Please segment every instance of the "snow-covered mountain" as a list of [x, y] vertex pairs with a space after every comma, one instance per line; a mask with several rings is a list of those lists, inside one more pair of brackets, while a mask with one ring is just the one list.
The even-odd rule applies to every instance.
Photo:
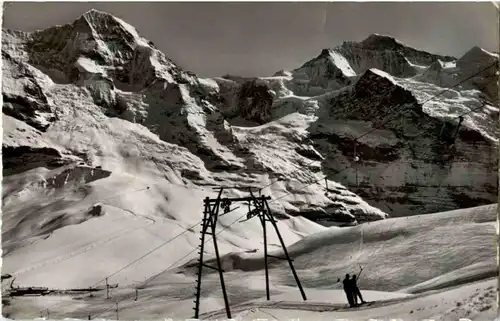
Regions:
[[[475, 47], [460, 59], [435, 55], [411, 48], [387, 36], [372, 35], [360, 43], [348, 42], [332, 49], [324, 49], [320, 55], [295, 70], [278, 72], [275, 76], [252, 79], [237, 77], [203, 79], [179, 67], [123, 20], [92, 9], [70, 24], [29, 33], [5, 29], [2, 46], [3, 70], [4, 175], [14, 175], [43, 166], [54, 171], [64, 165], [64, 172], [76, 172], [87, 187], [89, 166], [105, 172], [201, 189], [205, 186], [228, 186], [233, 194], [243, 193], [249, 187], [264, 188], [263, 192], [281, 200], [271, 204], [278, 216], [296, 215], [344, 222], [377, 220], [390, 214], [398, 216], [493, 203], [497, 193], [496, 173], [497, 117], [495, 82], [491, 80], [495, 67], [423, 105], [424, 101], [453, 83], [450, 79], [462, 79], [498, 59], [496, 55]], [[19, 190], [6, 188], [3, 195], [5, 212], [17, 206]], [[483, 105], [482, 109], [466, 115], [455, 140], [456, 116]], [[354, 138], [368, 133], [355, 144], [359, 161], [354, 162]], [[489, 83], [487, 89], [478, 89], [480, 83]], [[329, 174], [329, 183], [320, 179]]]
[[[390, 37], [373, 34], [360, 43], [348, 42], [332, 49], [324, 49], [318, 56], [293, 71], [280, 71], [272, 77], [245, 79], [227, 76], [215, 79], [226, 106], [222, 111], [230, 123], [245, 126], [257, 126], [297, 115], [305, 115], [309, 121], [307, 126], [308, 142], [321, 160], [321, 171], [362, 197], [371, 204], [395, 216], [433, 212], [496, 202], [497, 186], [498, 107], [496, 107], [498, 96], [496, 77], [498, 56], [476, 47], [459, 59], [435, 55], [408, 47]], [[458, 129], [459, 116], [464, 114], [464, 120]], [[360, 161], [355, 161], [355, 151]]]
[[[497, 55], [475, 47], [461, 58], [445, 57], [413, 49], [392, 38], [373, 34], [360, 43], [350, 42], [322, 51], [319, 56], [292, 71], [281, 70], [271, 77], [248, 78], [233, 76], [205, 79], [180, 68], [127, 23], [107, 13], [91, 10], [70, 24], [28, 33], [3, 28], [2, 44], [3, 92], [2, 274], [11, 274], [19, 286], [46, 286], [59, 289], [104, 285], [104, 277], [111, 275], [110, 282], [120, 284], [113, 297], [125, 300], [145, 278], [155, 283], [142, 287], [139, 302], [128, 301], [127, 317], [164, 317], [167, 310], [184, 319], [191, 313], [193, 297], [191, 267], [197, 255], [204, 197], [217, 195], [213, 187], [226, 186], [225, 196], [248, 196], [248, 187], [272, 197], [270, 205], [286, 244], [297, 259], [297, 269], [310, 293], [329, 298], [332, 275], [365, 264], [372, 265], [362, 286], [377, 291], [417, 292], [442, 286], [491, 277], [494, 263], [484, 242], [493, 230], [495, 206], [437, 214], [383, 220], [388, 217], [427, 213], [493, 203], [497, 194], [498, 97], [495, 79]], [[231, 304], [262, 298], [262, 228], [258, 220], [239, 221], [248, 211], [242, 204], [229, 215], [220, 216], [217, 237], [231, 288]], [[42, 308], [57, 316], [84, 319], [98, 314], [110, 317], [109, 303], [102, 292], [77, 299], [29, 302], [12, 300], [7, 310], [14, 316], [38, 317]], [[273, 261], [275, 295], [289, 294], [292, 285], [288, 269]], [[214, 307], [221, 307], [219, 282], [209, 273], [202, 297]], [[378, 281], [386, 270], [399, 283], [380, 288]], [[268, 236], [269, 251], [280, 252], [275, 233]], [[351, 225], [368, 222], [359, 226], [329, 229], [310, 220], [325, 224]], [[456, 87], [450, 87], [489, 66], [494, 66]], [[407, 278], [417, 265], [426, 267], [411, 280]], [[488, 281], [481, 290], [490, 297], [492, 283]], [[382, 295], [403, 300], [402, 292]], [[467, 113], [457, 132], [457, 116]], [[459, 225], [464, 233], [450, 233]], [[456, 251], [449, 251], [449, 243], [458, 246]], [[435, 256], [432, 265], [427, 259], [430, 253]], [[446, 260], [446, 268], [434, 269]], [[428, 299], [417, 302], [425, 307]], [[383, 266], [390, 259], [394, 266]], [[165, 305], [166, 293], [171, 300]]]

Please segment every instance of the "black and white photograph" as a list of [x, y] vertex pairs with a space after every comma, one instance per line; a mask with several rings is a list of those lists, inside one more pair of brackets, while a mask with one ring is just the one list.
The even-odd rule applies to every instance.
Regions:
[[500, 14], [497, 2], [14, 2], [3, 2], [1, 75], [2, 101], [2, 316], [8, 320], [90, 320], [379, 321], [483, 321], [498, 318], [497, 214], [499, 171], [499, 52]]

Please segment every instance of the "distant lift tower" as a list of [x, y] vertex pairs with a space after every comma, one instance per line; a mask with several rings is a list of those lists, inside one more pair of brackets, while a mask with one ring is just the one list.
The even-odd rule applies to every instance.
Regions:
[[[307, 300], [306, 296], [289, 255], [275, 220], [273, 218], [267, 201], [272, 197], [266, 196], [255, 197], [250, 189], [250, 197], [236, 198], [221, 198], [223, 188], [220, 188], [217, 199], [204, 198], [204, 214], [202, 223], [201, 238], [196, 286], [195, 313], [194, 318], [198, 320], [199, 312], [201, 289], [201, 283], [203, 267], [209, 268], [219, 272], [220, 279], [227, 317], [231, 318], [229, 303], [224, 281], [222, 266], [216, 238], [216, 228], [221, 206], [224, 212], [220, 217], [231, 212], [230, 207], [233, 202], [247, 202], [249, 209], [247, 216], [247, 220], [255, 216], [258, 216], [263, 229], [264, 247], [265, 281], [266, 279], [266, 294], [267, 300], [270, 300], [269, 280], [268, 259], [269, 257], [288, 261], [291, 270], [301, 293], [303, 300]], [[267, 247], [267, 240], [266, 223], [270, 222], [276, 232], [283, 249], [284, 257], [279, 257], [268, 254]], [[205, 235], [211, 235], [213, 242], [216, 257], [217, 267], [208, 265], [203, 262], [203, 256], [205, 248]], [[253, 210], [251, 208], [253, 203]]]

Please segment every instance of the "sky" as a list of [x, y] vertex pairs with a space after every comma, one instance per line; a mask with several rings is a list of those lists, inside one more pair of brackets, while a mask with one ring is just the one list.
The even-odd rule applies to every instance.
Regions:
[[31, 31], [72, 22], [79, 16], [92, 8], [110, 13], [126, 21], [135, 27], [141, 35], [151, 41], [170, 58], [184, 69], [192, 71], [203, 77], [221, 76], [227, 74], [246, 76], [270, 76], [280, 69], [288, 70], [297, 68], [320, 53], [323, 48], [335, 47], [345, 41], [361, 41], [373, 33], [391, 35], [407, 45], [434, 53], [459, 57], [475, 45], [490, 51], [498, 51], [498, 26], [496, 9], [491, 2], [329, 2], [266, 2], [81, 2], [11, 2], [4, 4], [3, 27]]

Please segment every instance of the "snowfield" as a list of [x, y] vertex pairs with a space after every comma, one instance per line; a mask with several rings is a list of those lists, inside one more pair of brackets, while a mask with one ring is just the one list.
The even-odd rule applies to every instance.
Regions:
[[[496, 314], [495, 297], [496, 277], [495, 249], [492, 236], [495, 230], [496, 206], [491, 205], [472, 209], [385, 220], [347, 228], [320, 228], [304, 221], [294, 219], [294, 224], [281, 224], [280, 228], [288, 245], [294, 241], [293, 233], [310, 234], [288, 247], [308, 299], [303, 302], [286, 262], [270, 262], [271, 301], [265, 301], [265, 290], [261, 236], [255, 220], [237, 224], [219, 236], [222, 251], [233, 255], [223, 257], [224, 275], [234, 318], [238, 320], [252, 320], [261, 316], [278, 320], [327, 318], [356, 320], [397, 318], [416, 320], [426, 319], [453, 320], [463, 317], [479, 320], [493, 319]], [[60, 288], [84, 287], [96, 282], [109, 272], [117, 270], [162, 242], [168, 229], [175, 233], [182, 231], [170, 220], [153, 217], [155, 223], [142, 216], [134, 216], [116, 208], [104, 206], [107, 214], [76, 226], [62, 228], [46, 239], [27, 246], [6, 261], [20, 263], [4, 267], [3, 273], [18, 274], [19, 284], [48, 285]], [[85, 319], [89, 314], [94, 318], [115, 319], [115, 302], [119, 302], [119, 319], [183, 319], [192, 317], [195, 272], [187, 260], [196, 258], [196, 252], [144, 284], [146, 278], [160, 272], [197, 246], [197, 234], [190, 233], [108, 279], [110, 284], [119, 283], [119, 287], [111, 290], [111, 299], [106, 300], [105, 291], [64, 297], [53, 295], [37, 298], [14, 298], [4, 311], [18, 319], [35, 318], [49, 309], [51, 317]], [[201, 317], [212, 320], [226, 317], [217, 273], [206, 270], [202, 282]], [[378, 301], [369, 307], [347, 310], [343, 293], [337, 279], [347, 272], [356, 273], [359, 264], [364, 267], [359, 284], [366, 301]], [[138, 300], [134, 302], [135, 286], [139, 286]], [[207, 242], [208, 258], [214, 248]], [[253, 253], [242, 253], [250, 248], [258, 251]], [[273, 255], [281, 255], [276, 246]], [[233, 220], [239, 215], [226, 215]]]
[[[262, 226], [257, 217], [247, 220], [248, 204], [232, 204], [230, 212], [219, 217], [216, 235], [233, 319], [290, 320], [375, 319], [492, 320], [496, 315], [495, 292], [497, 271], [494, 239], [498, 189], [498, 116], [496, 83], [492, 86], [498, 55], [474, 47], [461, 58], [435, 55], [409, 47], [388, 36], [373, 34], [361, 42], [348, 42], [322, 53], [293, 71], [280, 71], [273, 76], [250, 79], [233, 76], [205, 79], [183, 70], [126, 22], [107, 13], [91, 10], [71, 23], [31, 33], [3, 29], [2, 56], [3, 129], [2, 234], [2, 316], [14, 319], [57, 319], [184, 320], [192, 316], [204, 199], [217, 197], [216, 187], [225, 187], [222, 197], [248, 197], [250, 191], [271, 197], [269, 204], [308, 299], [303, 301], [287, 262], [270, 257], [269, 266], [271, 301], [266, 301]], [[201, 319], [226, 319], [218, 272], [204, 268], [201, 289]], [[355, 272], [364, 267], [358, 283], [366, 300], [373, 304], [348, 309], [339, 278]], [[267, 241], [269, 253], [279, 258], [284, 255], [276, 232], [268, 225]], [[17, 288], [44, 287], [51, 291], [43, 296], [14, 296]], [[203, 263], [216, 265], [212, 238], [208, 235]], [[489, 65], [487, 69], [455, 87], [456, 82]], [[459, 128], [457, 117], [467, 112]]]

